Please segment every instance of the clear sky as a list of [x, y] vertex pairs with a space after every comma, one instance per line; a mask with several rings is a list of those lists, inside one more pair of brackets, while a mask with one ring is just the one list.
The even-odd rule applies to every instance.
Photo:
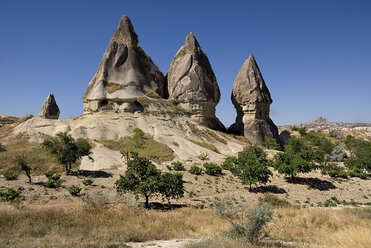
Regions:
[[358, 122], [371, 122], [371, 0], [303, 0], [205, 1], [168, 1], [82, 0], [38, 1], [0, 0], [0, 114], [20, 116], [31, 114], [37, 116], [43, 102], [49, 93], [54, 93], [61, 112], [61, 118], [70, 118], [82, 114], [82, 97], [89, 82], [94, 75], [102, 57], [122, 15], [128, 14], [139, 37], [139, 44], [165, 74], [178, 49], [183, 45], [187, 34], [192, 31], [209, 59], [217, 78], [222, 96], [217, 108], [217, 115], [227, 127], [234, 122], [236, 113], [230, 99], [234, 79], [245, 60], [253, 53], [273, 99], [270, 116], [277, 125], [291, 124], [309, 121], [324, 115], [329, 121]]

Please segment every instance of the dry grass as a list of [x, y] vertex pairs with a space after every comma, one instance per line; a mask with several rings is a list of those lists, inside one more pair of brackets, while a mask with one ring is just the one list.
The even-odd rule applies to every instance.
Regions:
[[110, 149], [115, 150], [133, 152], [137, 152], [141, 156], [156, 162], [170, 161], [174, 159], [174, 152], [166, 145], [162, 143], [156, 141], [151, 137], [136, 138], [134, 137], [127, 137], [121, 139], [117, 141], [113, 140], [101, 140], [97, 141], [105, 146]]
[[24, 155], [29, 165], [32, 169], [31, 173], [34, 175], [39, 175], [43, 174], [48, 171], [52, 170], [63, 171], [63, 167], [57, 164], [54, 158], [50, 156], [48, 152], [42, 148], [39, 144], [35, 143], [29, 142], [28, 135], [24, 134], [18, 134], [15, 138], [9, 141], [6, 145], [6, 151], [0, 153], [0, 173], [3, 173], [15, 167], [14, 159], [19, 155]]
[[220, 153], [218, 149], [212, 144], [205, 142], [199, 142], [194, 140], [190, 140], [192, 143], [193, 141], [193, 143], [205, 148], [215, 152], [218, 153]]
[[276, 210], [278, 218], [273, 222], [269, 228], [272, 237], [288, 241], [303, 242], [341, 248], [367, 248], [371, 246], [371, 208], [341, 209], [305, 209], [284, 208]]
[[23, 247], [105, 247], [115, 244], [121, 244], [125, 242], [193, 237], [209, 236], [221, 231], [226, 224], [224, 220], [219, 219], [212, 210], [203, 210], [188, 208], [165, 212], [149, 211], [137, 208], [130, 208], [122, 204], [106, 208], [87, 208], [83, 203], [68, 203], [64, 205], [46, 206], [29, 206], [15, 207], [7, 205], [0, 205], [0, 246], [5, 247], [14, 246]]
[[108, 82], [105, 87], [106, 91], [110, 94], [113, 93], [115, 93], [113, 92], [126, 88], [122, 85], [110, 82]]

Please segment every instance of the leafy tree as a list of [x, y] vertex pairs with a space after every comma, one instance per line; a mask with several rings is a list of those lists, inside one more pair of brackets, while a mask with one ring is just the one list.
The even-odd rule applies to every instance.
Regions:
[[352, 153], [353, 148], [355, 147], [357, 142], [355, 137], [351, 135], [347, 135], [345, 140], [344, 142], [347, 149], [349, 151]]
[[27, 162], [24, 156], [24, 155], [20, 156], [16, 156], [15, 163], [19, 166], [21, 170], [25, 171], [26, 175], [27, 176], [29, 180], [29, 184], [31, 184], [32, 183], [31, 178], [31, 168], [29, 167]]
[[368, 172], [369, 173], [371, 173], [371, 142], [359, 139], [353, 139], [354, 137], [347, 136], [348, 140], [348, 143], [347, 147], [351, 148], [352, 152], [352, 156], [346, 160], [345, 159], [344, 163], [349, 169], [353, 170], [357, 170], [360, 172], [364, 170]]
[[159, 183], [161, 173], [151, 161], [143, 157], [139, 157], [137, 153], [132, 152], [127, 162], [127, 169], [124, 176], [120, 175], [120, 179], [115, 182], [118, 193], [122, 193], [130, 191], [134, 193], [137, 198], [140, 194], [145, 197], [145, 204], [146, 208], [149, 208], [149, 198], [155, 194], [159, 192], [159, 188], [158, 181]]
[[64, 132], [60, 132], [55, 135], [57, 136], [44, 140], [41, 145], [57, 158], [58, 163], [65, 166], [66, 174], [69, 175], [71, 168], [72, 164], [76, 162], [76, 161], [84, 156], [89, 156], [89, 158], [92, 159], [89, 155], [91, 154], [91, 147], [88, 141], [84, 139], [80, 138], [76, 140], [70, 135]]
[[299, 173], [307, 173], [311, 171], [317, 167], [316, 163], [321, 162], [323, 158], [316, 148], [305, 144], [302, 138], [297, 138], [293, 136], [290, 139], [283, 153], [279, 153], [274, 156], [274, 167], [278, 172], [287, 176], [291, 176], [292, 180]]
[[237, 157], [233, 156], [229, 156], [228, 158], [227, 156], [221, 166], [222, 168], [222, 169], [231, 171], [234, 175], [234, 171], [235, 171], [237, 167], [237, 163], [238, 161]]
[[170, 200], [171, 198], [176, 199], [178, 199], [184, 196], [183, 173], [171, 173], [165, 172], [160, 175], [159, 186], [158, 185], [159, 192], [163, 197], [167, 199], [169, 206], [170, 204]]
[[321, 154], [321, 156], [324, 156], [326, 154], [331, 154], [331, 153], [335, 147], [335, 145], [328, 139], [324, 137], [318, 135], [313, 132], [310, 132], [303, 136], [303, 142], [304, 140], [306, 144], [312, 146], [316, 146]]
[[301, 136], [305, 136], [307, 133], [307, 128], [305, 127], [300, 127], [302, 128], [298, 128], [297, 130]]
[[272, 176], [272, 172], [269, 170], [267, 156], [263, 149], [255, 145], [247, 146], [243, 151], [238, 153], [237, 162], [237, 167], [234, 174], [238, 176], [243, 184], [249, 184], [249, 190], [251, 191], [252, 184], [256, 185], [259, 183], [266, 184], [269, 180], [270, 176]]

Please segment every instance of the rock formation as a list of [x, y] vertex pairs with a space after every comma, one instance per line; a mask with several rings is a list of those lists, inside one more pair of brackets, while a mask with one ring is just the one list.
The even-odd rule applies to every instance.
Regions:
[[111, 40], [94, 77], [90, 82], [86, 91], [83, 97], [84, 107], [84, 112], [93, 112], [102, 109], [108, 109], [118, 111], [131, 111], [136, 109], [135, 102], [136, 97], [141, 96], [152, 90], [163, 97], [164, 95], [164, 77], [152, 60], [142, 49], [138, 44], [138, 37], [128, 16], [124, 15], [121, 19], [117, 28]]
[[41, 117], [49, 119], [58, 119], [59, 117], [60, 111], [58, 106], [56, 102], [53, 94], [50, 94], [44, 102], [41, 108], [39, 115]]
[[234, 82], [231, 98], [237, 112], [236, 122], [228, 129], [232, 132], [243, 135], [253, 142], [260, 143], [264, 141], [268, 138], [272, 138], [276, 140], [279, 145], [280, 143], [277, 127], [269, 117], [269, 111], [272, 100], [270, 94], [254, 58], [252, 54], [242, 66]]
[[224, 125], [215, 117], [215, 107], [220, 99], [220, 93], [216, 78], [206, 54], [202, 50], [198, 42], [191, 32], [186, 38], [185, 45], [180, 48], [172, 62], [165, 78], [167, 82], [169, 98], [174, 99], [180, 102], [180, 106], [187, 110], [192, 114], [192, 118], [200, 123], [213, 129], [220, 130], [225, 129]]

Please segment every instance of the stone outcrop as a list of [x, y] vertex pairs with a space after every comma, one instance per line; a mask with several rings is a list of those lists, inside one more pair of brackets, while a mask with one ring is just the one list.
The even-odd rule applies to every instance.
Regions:
[[191, 113], [193, 119], [204, 125], [217, 130], [221, 130], [225, 129], [224, 125], [215, 117], [215, 107], [220, 99], [220, 93], [216, 78], [206, 54], [202, 50], [198, 42], [191, 32], [186, 38], [185, 45], [180, 48], [172, 62], [168, 70], [165, 78], [168, 88], [168, 92], [169, 98], [178, 101], [182, 107]]
[[236, 109], [237, 113], [236, 121], [229, 129], [231, 132], [245, 136], [251, 141], [255, 143], [262, 143], [268, 138], [272, 138], [276, 140], [279, 145], [280, 143], [277, 127], [269, 117], [270, 105], [272, 101], [270, 94], [254, 58], [252, 54], [242, 66], [234, 82], [231, 99]]
[[138, 37], [128, 16], [124, 15], [121, 19], [117, 28], [111, 40], [94, 77], [90, 82], [86, 91], [83, 97], [84, 107], [84, 112], [94, 112], [101, 109], [112, 110], [119, 112], [132, 111], [137, 109], [135, 99], [151, 91], [155, 92], [163, 97], [165, 93], [164, 80], [164, 76], [150, 58], [142, 49], [138, 44]]
[[49, 119], [58, 119], [60, 114], [60, 111], [58, 106], [56, 102], [53, 94], [50, 94], [44, 102], [41, 108], [39, 115], [41, 117]]

